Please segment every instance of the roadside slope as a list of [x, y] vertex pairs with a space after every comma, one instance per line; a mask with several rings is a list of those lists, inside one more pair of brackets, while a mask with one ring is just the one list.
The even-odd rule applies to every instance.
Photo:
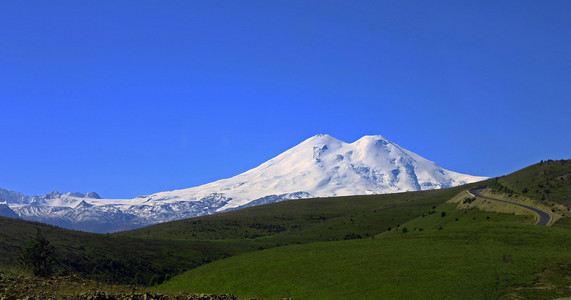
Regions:
[[536, 223], [536, 225], [546, 226], [552, 222], [552, 218], [550, 213], [535, 207], [501, 199], [484, 196], [479, 193], [486, 188], [476, 188], [469, 191], [474, 197], [478, 197], [491, 200], [507, 203], [521, 207], [531, 211], [537, 214], [539, 218]]

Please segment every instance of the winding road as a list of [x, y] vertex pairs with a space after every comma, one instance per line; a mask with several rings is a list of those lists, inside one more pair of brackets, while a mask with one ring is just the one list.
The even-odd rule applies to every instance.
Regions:
[[538, 214], [540, 218], [536, 225], [547, 226], [551, 221], [551, 215], [548, 213], [544, 211], [537, 208], [526, 205], [521, 204], [508, 201], [494, 198], [492, 198], [480, 195], [479, 192], [486, 188], [477, 188], [469, 190], [469, 193], [476, 197], [503, 202], [519, 206], [532, 211]]

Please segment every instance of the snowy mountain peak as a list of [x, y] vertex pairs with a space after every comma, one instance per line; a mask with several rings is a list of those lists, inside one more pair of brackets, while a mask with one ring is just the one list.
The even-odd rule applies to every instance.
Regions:
[[298, 146], [307, 145], [312, 145], [316, 146], [323, 145], [334, 144], [345, 143], [327, 134], [318, 134], [306, 140], [299, 144], [298, 145]]
[[53, 191], [43, 196], [40, 197], [43, 197], [45, 199], [53, 199], [58, 198], [63, 195], [61, 194], [57, 191]]
[[316, 135], [310, 138], [311, 139], [329, 139], [327, 138], [336, 139], [334, 138], [328, 134], [316, 134]]
[[[324, 150], [331, 147], [335, 147], [334, 148], [348, 144], [346, 142], [339, 140], [332, 136], [327, 134], [319, 134], [312, 137], [297, 145], [294, 149], [297, 147], [306, 147], [311, 144], [314, 147], [323, 148], [321, 147], [325, 146]], [[365, 145], [374, 144], [383, 145], [391, 143], [381, 135], [365, 135], [359, 139], [349, 145]]]
[[193, 188], [155, 194], [150, 196], [155, 201], [172, 201], [170, 199], [195, 199], [199, 201], [201, 197], [222, 191], [229, 201], [216, 210], [221, 211], [237, 208], [268, 195], [281, 195], [302, 192], [313, 197], [318, 197], [400, 192], [449, 187], [480, 180], [485, 178], [460, 174], [446, 170], [431, 162], [387, 140], [382, 135], [373, 135], [365, 136], [350, 144], [346, 143], [326, 134], [320, 134], [310, 138], [257, 167], [234, 177]]
[[85, 197], [95, 199], [101, 199], [100, 195], [95, 192], [88, 192], [85, 196]]
[[365, 135], [355, 142], [353, 143], [362, 142], [375, 142], [380, 140], [384, 141], [388, 141], [381, 135]]
[[326, 134], [320, 134], [312, 137], [256, 167], [234, 177], [220, 180], [200, 186], [179, 190], [162, 192], [128, 200], [101, 199], [96, 193], [62, 193], [55, 192], [42, 196], [29, 197], [18, 193], [0, 189], [0, 203], [10, 204], [10, 208], [22, 218], [35, 221], [41, 221], [68, 228], [101, 232], [123, 230], [168, 221], [221, 212], [251, 206], [293, 199], [336, 196], [390, 193], [445, 188], [482, 180], [487, 178], [462, 174], [443, 169], [435, 163], [424, 158], [389, 141], [380, 135], [367, 135], [351, 143], [346, 143]]

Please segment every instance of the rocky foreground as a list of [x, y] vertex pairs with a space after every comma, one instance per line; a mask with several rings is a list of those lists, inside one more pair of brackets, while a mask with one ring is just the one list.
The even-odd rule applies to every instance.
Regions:
[[233, 295], [225, 294], [163, 294], [150, 292], [143, 287], [111, 285], [84, 279], [76, 276], [61, 276], [44, 279], [31, 277], [0, 274], [0, 300], [33, 299], [87, 299], [91, 300], [116, 299], [142, 299], [154, 299], [158, 300], [177, 299], [184, 300], [188, 299], [197, 300], [234, 300], [239, 299]]

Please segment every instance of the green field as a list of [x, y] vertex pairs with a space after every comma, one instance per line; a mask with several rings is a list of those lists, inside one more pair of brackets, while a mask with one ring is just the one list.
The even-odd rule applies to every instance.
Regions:
[[[233, 293], [242, 297], [258, 297], [272, 299], [291, 297], [295, 299], [378, 299], [384, 298], [413, 299], [486, 299], [515, 294], [534, 298], [563, 296], [571, 293], [570, 287], [562, 285], [550, 290], [534, 289], [533, 285], [542, 270], [567, 264], [565, 272], [571, 271], [571, 242], [568, 231], [558, 228], [541, 228], [537, 226], [513, 223], [481, 223], [476, 225], [426, 232], [412, 232], [385, 236], [375, 239], [317, 243], [279, 248], [241, 255], [200, 267], [174, 278], [156, 289], [161, 290], [221, 293]], [[523, 290], [517, 290], [522, 287], [531, 287]]]

